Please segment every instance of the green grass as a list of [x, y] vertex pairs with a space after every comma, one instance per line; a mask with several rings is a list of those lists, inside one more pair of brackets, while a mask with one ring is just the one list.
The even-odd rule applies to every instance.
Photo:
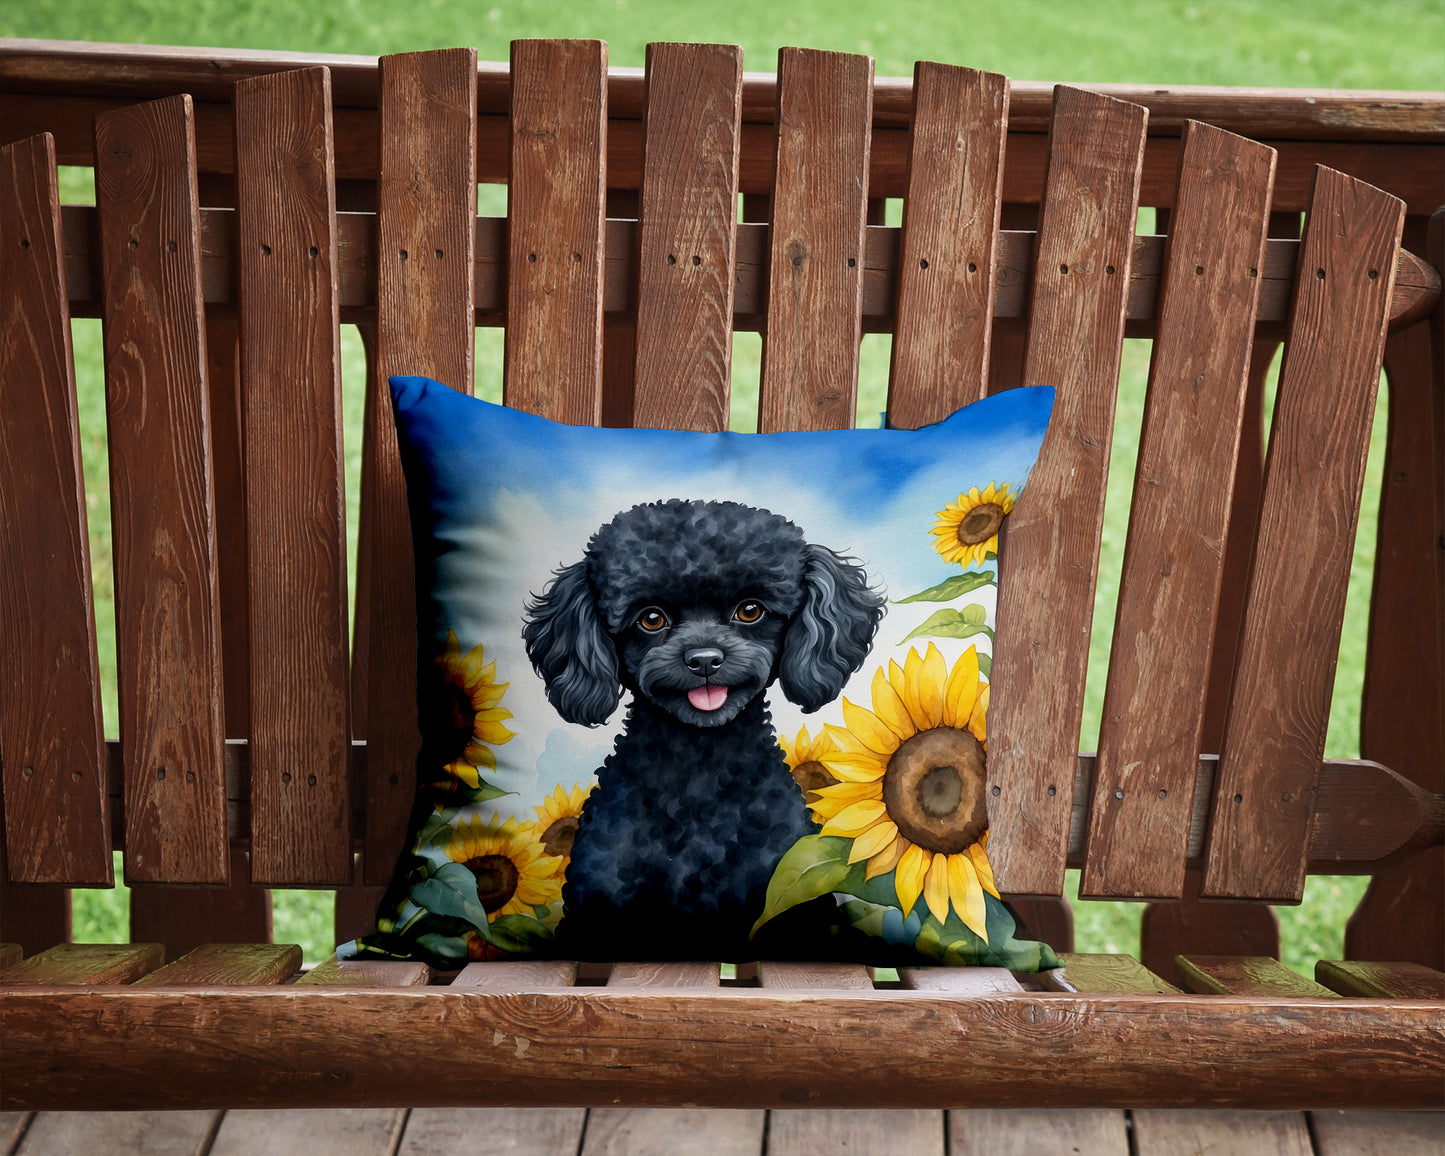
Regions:
[[[608, 41], [611, 64], [641, 67], [648, 41], [674, 39], [741, 43], [749, 69], [772, 71], [779, 46], [794, 45], [871, 53], [879, 75], [908, 75], [918, 57], [1001, 71], [1018, 80], [1406, 89], [1445, 87], [1445, 0], [911, 0], [906, 4], [874, 0], [692, 0], [418, 0], [405, 4], [374, 0], [30, 0], [0, 8], [0, 33], [6, 36], [369, 54], [473, 44], [482, 59], [506, 60], [510, 39], [537, 36], [597, 37]], [[1119, 436], [1113, 449], [1081, 746], [1092, 748], [1097, 732], [1149, 353], [1147, 342], [1128, 341], [1118, 399]], [[82, 441], [108, 735], [116, 734], [114, 635], [100, 322], [77, 319], [74, 332]], [[1327, 747], [1331, 758], [1358, 755], [1358, 716], [1384, 427], [1383, 396], [1369, 458], [1366, 505], [1359, 529]], [[1313, 878], [1299, 908], [1280, 909], [1284, 962], [1309, 973], [1314, 959], [1341, 954], [1344, 922], [1364, 889], [1364, 879]], [[276, 939], [301, 943], [309, 961], [331, 952], [330, 892], [280, 891], [274, 893]], [[349, 531], [354, 562], [364, 357], [354, 328], [344, 328], [342, 346]], [[1138, 951], [1139, 905], [1086, 902], [1075, 905], [1079, 950]], [[75, 892], [76, 940], [115, 941], [127, 939], [128, 897], [123, 887]], [[886, 397], [889, 338], [871, 335], [862, 342], [858, 424], [875, 424]], [[733, 427], [754, 428], [761, 339], [739, 333], [734, 350]], [[477, 393], [499, 401], [502, 354], [500, 330], [477, 331]], [[62, 199], [83, 203], [93, 200], [88, 170], [62, 172]], [[482, 188], [481, 212], [502, 212], [500, 189]], [[1077, 900], [1077, 872], [1070, 872], [1068, 891]]]

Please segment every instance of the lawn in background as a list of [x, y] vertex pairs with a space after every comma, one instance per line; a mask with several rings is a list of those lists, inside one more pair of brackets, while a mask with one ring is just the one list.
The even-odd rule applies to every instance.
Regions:
[[[641, 67], [648, 41], [673, 39], [741, 44], [749, 70], [773, 71], [779, 46], [795, 45], [872, 54], [878, 75], [910, 75], [914, 59], [933, 59], [1003, 72], [1017, 80], [1438, 90], [1445, 81], [1440, 44], [1445, 41], [1445, 0], [815, 0], [411, 0], [36, 0], [0, 8], [0, 35], [371, 55], [461, 45], [475, 45], [482, 59], [506, 60], [511, 39], [541, 35], [606, 39], [612, 65]], [[1092, 749], [1097, 733], [1150, 343], [1127, 341], [1118, 400], [1120, 436], [1113, 449], [1081, 748]], [[114, 642], [100, 322], [74, 322], [77, 377], [108, 736], [116, 733]], [[1375, 500], [1381, 476], [1385, 403], [1382, 393], [1370, 458], [1327, 745], [1329, 757], [1358, 756], [1358, 712], [1375, 535]], [[1364, 879], [1313, 878], [1300, 908], [1280, 908], [1284, 961], [1308, 975], [1316, 958], [1340, 955], [1344, 922], [1363, 891]], [[310, 961], [331, 952], [329, 892], [274, 892], [277, 940], [301, 942]], [[342, 345], [350, 531], [354, 556], [364, 359], [354, 329], [344, 327]], [[1139, 905], [1077, 903], [1078, 948], [1087, 951], [1138, 951]], [[118, 942], [127, 938], [128, 894], [122, 888], [75, 892], [75, 939]], [[860, 358], [859, 423], [875, 425], [886, 396], [889, 337], [866, 337]], [[755, 334], [739, 334], [734, 354], [734, 427], [754, 425], [761, 339]], [[477, 331], [477, 392], [498, 400], [502, 350], [500, 330]], [[87, 170], [63, 172], [63, 200], [92, 201]], [[483, 212], [504, 212], [500, 189], [483, 189]], [[1152, 230], [1152, 213], [1144, 212], [1140, 229]], [[1077, 872], [1070, 872], [1069, 892], [1077, 896]]]

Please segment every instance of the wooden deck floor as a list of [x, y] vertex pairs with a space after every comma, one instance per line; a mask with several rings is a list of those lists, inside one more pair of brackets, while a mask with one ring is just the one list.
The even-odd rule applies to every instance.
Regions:
[[7, 1156], [442, 1156], [451, 1154], [533, 1156], [1037, 1156], [1445, 1156], [1445, 1112], [1308, 1112], [1053, 1110], [866, 1111], [862, 1110], [544, 1109], [479, 1108], [392, 1110], [0, 1113], [0, 1152]]

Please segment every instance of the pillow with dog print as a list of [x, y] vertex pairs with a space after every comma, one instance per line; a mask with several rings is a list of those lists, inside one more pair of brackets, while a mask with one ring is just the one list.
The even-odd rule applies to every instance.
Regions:
[[471, 960], [532, 956], [596, 960], [828, 960], [877, 964], [984, 964], [1028, 972], [1060, 965], [1048, 945], [1020, 939], [990, 872], [984, 782], [999, 531], [1020, 494], [1043, 440], [1054, 391], [1023, 387], [978, 401], [932, 427], [765, 435], [567, 427], [465, 395], [422, 377], [395, 377], [390, 380], [412, 520], [417, 582], [419, 752], [417, 797], [405, 850], [379, 907], [375, 931], [338, 949], [342, 958], [416, 958], [452, 970]]

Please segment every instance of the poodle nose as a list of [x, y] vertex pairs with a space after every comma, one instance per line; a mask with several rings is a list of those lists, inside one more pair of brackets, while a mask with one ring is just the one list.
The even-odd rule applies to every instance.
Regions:
[[694, 648], [685, 651], [683, 657], [685, 664], [691, 672], [706, 678], [714, 674], [724, 660], [725, 656], [721, 650], [714, 648]]

